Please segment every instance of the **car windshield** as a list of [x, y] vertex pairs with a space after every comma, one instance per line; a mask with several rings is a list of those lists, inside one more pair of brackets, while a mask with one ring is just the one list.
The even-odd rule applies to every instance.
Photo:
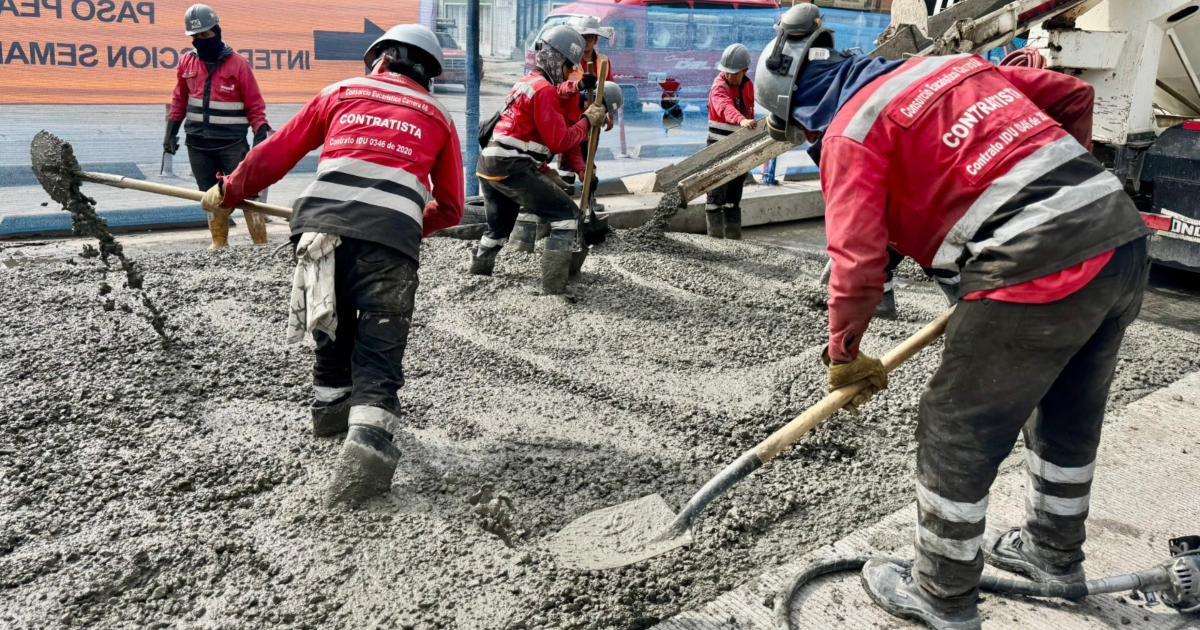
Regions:
[[436, 33], [440, 46], [445, 49], [459, 49], [458, 45], [452, 37], [448, 33], [442, 32]]

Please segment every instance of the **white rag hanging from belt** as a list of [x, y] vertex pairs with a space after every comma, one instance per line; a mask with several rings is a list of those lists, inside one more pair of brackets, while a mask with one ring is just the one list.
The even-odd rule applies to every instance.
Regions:
[[306, 334], [321, 330], [332, 339], [336, 338], [337, 319], [335, 285], [335, 262], [334, 251], [340, 244], [340, 237], [332, 234], [318, 233], [303, 233], [297, 247], [298, 262], [294, 275], [290, 301], [290, 312], [286, 340], [290, 344], [300, 341]]

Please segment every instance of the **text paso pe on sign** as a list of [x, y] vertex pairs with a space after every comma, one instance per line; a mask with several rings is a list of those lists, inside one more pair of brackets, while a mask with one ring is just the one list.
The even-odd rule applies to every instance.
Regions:
[[[0, 104], [148, 104], [169, 102], [180, 56], [191, 49], [189, 36], [184, 35], [183, 13], [196, 0], [0, 0]], [[363, 73], [361, 58], [367, 46], [394, 24], [418, 22], [423, 0], [211, 0], [220, 18], [224, 41], [250, 62], [266, 100], [273, 103], [303, 103], [328, 84]]]

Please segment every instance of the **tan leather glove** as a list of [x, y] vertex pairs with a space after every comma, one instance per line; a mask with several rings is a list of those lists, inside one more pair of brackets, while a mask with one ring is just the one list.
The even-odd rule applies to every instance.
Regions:
[[869, 381], [869, 385], [846, 405], [845, 409], [856, 415], [859, 413], [858, 407], [869, 401], [874, 395], [888, 386], [888, 375], [882, 363], [879, 359], [861, 352], [852, 362], [843, 364], [831, 363], [827, 348], [821, 358], [828, 368], [829, 391], [835, 391], [844, 387], [864, 380]]
[[556, 170], [551, 167], [546, 173], [547, 177], [557, 186], [569, 195], [575, 192], [575, 186], [566, 182]]
[[596, 128], [603, 122], [607, 116], [607, 112], [601, 103], [597, 102], [589, 106], [584, 113], [584, 115], [588, 120], [591, 128]]
[[218, 216], [223, 216], [227, 217], [231, 214], [232, 210], [221, 207], [223, 200], [223, 194], [218, 183], [204, 193], [200, 203], [204, 210]]

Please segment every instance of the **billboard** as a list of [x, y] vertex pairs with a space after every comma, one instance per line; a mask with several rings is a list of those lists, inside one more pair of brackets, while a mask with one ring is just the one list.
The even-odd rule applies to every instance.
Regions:
[[[181, 55], [190, 49], [190, 38], [184, 35], [183, 14], [194, 0], [0, 0], [0, 104], [147, 104], [168, 102], [175, 83], [175, 71]], [[436, 10], [436, 0], [208, 0], [219, 16], [224, 42], [248, 60], [268, 103], [303, 103], [328, 84], [363, 73], [361, 58], [367, 46], [388, 28], [398, 23], [421, 23], [432, 26]]]

